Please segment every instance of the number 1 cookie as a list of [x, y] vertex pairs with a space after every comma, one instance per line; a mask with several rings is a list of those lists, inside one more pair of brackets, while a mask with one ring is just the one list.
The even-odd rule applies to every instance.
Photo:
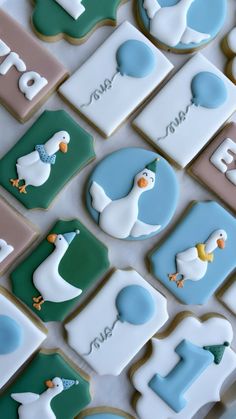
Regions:
[[78, 44], [83, 42], [99, 27], [103, 25], [116, 25], [116, 15], [118, 7], [122, 4], [124, 0], [101, 0], [97, 1], [91, 0], [33, 0], [35, 7], [32, 19], [33, 27], [40, 38], [50, 42], [57, 41], [63, 38], [74, 44]]
[[208, 402], [220, 400], [220, 391], [223, 384], [226, 379], [236, 367], [236, 354], [230, 347], [233, 337], [232, 325], [225, 318], [213, 314], [206, 316], [200, 320], [189, 313], [181, 313], [173, 322], [170, 328], [160, 336], [156, 335], [151, 341], [151, 349], [145, 358], [137, 363], [131, 373], [132, 382], [137, 392], [136, 405], [136, 411], [139, 419], [153, 419], [157, 413], [161, 419], [176, 418], [181, 419], [192, 418], [197, 411]]

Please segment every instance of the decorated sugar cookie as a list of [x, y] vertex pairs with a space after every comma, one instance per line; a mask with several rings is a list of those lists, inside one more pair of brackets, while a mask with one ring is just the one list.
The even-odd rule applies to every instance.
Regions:
[[33, 417], [35, 419], [71, 419], [77, 417], [78, 413], [86, 407], [91, 401], [89, 377], [83, 371], [79, 369], [59, 351], [51, 350], [49, 351], [42, 351], [32, 360], [30, 364], [9, 388], [1, 395], [0, 406], [0, 410], [3, 417], [11, 417], [11, 419], [29, 419]]
[[93, 137], [84, 130], [63, 110], [57, 111], [45, 111], [33, 125], [8, 153], [0, 161], [0, 183], [28, 208], [42, 208], [47, 209], [54, 198], [57, 195], [67, 182], [95, 157], [93, 146]]
[[107, 248], [100, 242], [77, 220], [70, 221], [59, 221], [52, 229], [47, 237], [25, 261], [13, 272], [11, 276], [13, 291], [17, 297], [21, 299], [45, 321], [56, 321], [63, 320], [68, 313], [78, 301], [78, 297], [82, 294], [106, 271], [109, 266], [108, 253]]
[[13, 265], [17, 259], [32, 243], [36, 238], [38, 233], [37, 228], [33, 225], [14, 209], [10, 206], [7, 203], [3, 198], [0, 198], [0, 212], [1, 216], [0, 221], [0, 275]]
[[[118, 28], [74, 74], [68, 81], [63, 84], [59, 90], [60, 93], [71, 105], [106, 137], [110, 136], [163, 80], [173, 68], [172, 64], [165, 57], [150, 41], [133, 26], [128, 22], [124, 22]], [[76, 91], [80, 92], [79, 96]], [[88, 76], [90, 81], [88, 84]]]
[[236, 211], [236, 131], [236, 124], [232, 122], [224, 127], [223, 129], [195, 161], [190, 168], [190, 173], [198, 180], [206, 185], [211, 190], [219, 196], [232, 210]]
[[228, 58], [228, 62], [226, 68], [226, 73], [229, 78], [235, 83], [236, 83], [236, 27], [234, 27], [226, 36], [223, 40], [222, 47], [224, 52]]
[[80, 414], [78, 418], [79, 419], [135, 419], [131, 415], [119, 409], [107, 407], [96, 407], [98, 408], [93, 408], [87, 409]]
[[0, 287], [0, 367], [1, 371], [0, 380], [0, 388], [2, 388], [8, 381], [26, 361], [38, 348], [46, 338], [47, 330], [28, 313], [8, 291]]
[[144, 30], [159, 47], [178, 53], [187, 53], [195, 51], [206, 46], [215, 38], [222, 28], [225, 21], [227, 10], [227, 0], [137, 0], [137, 17], [140, 25]]
[[136, 405], [136, 411], [139, 419], [154, 419], [156, 412], [162, 419], [175, 418], [182, 419], [191, 418], [201, 407], [210, 402], [220, 400], [220, 390], [225, 380], [236, 367], [236, 354], [230, 346], [233, 338], [233, 332], [231, 324], [223, 317], [211, 314], [200, 320], [189, 313], [181, 313], [174, 321], [171, 328], [161, 335], [154, 336], [150, 343], [151, 347], [146, 357], [136, 364], [131, 374], [132, 382], [137, 392]]
[[235, 218], [216, 202], [207, 202], [194, 203], [190, 208], [182, 220], [162, 245], [153, 251], [149, 257], [151, 264], [151, 270], [155, 277], [160, 281], [182, 302], [186, 304], [204, 304], [234, 269], [236, 265], [236, 252], [234, 244], [234, 239], [236, 232], [236, 223]]
[[87, 205], [90, 213], [101, 229], [106, 233], [115, 238], [132, 240], [145, 239], [158, 233], [168, 224], [172, 217], [176, 207], [178, 196], [178, 187], [174, 172], [168, 163], [161, 157], [155, 153], [139, 148], [124, 148], [106, 157], [94, 170], [88, 182], [87, 193]]
[[35, 6], [32, 21], [34, 29], [40, 38], [50, 42], [57, 41], [63, 38], [74, 44], [78, 44], [83, 42], [99, 27], [105, 25], [116, 25], [116, 18], [117, 10], [124, 0], [99, 0], [99, 2], [95, 2], [92, 0], [34, 0]]
[[134, 128], [136, 129], [158, 149], [159, 149], [179, 166], [183, 168], [188, 165], [191, 161], [209, 141], [212, 137], [232, 114], [235, 110], [236, 96], [236, 88], [228, 78], [205, 58], [201, 54], [197, 54], [188, 61], [136, 118], [133, 123]]
[[19, 121], [24, 122], [30, 118], [33, 114], [56, 88], [64, 81], [68, 74], [67, 70], [46, 50], [38, 44], [32, 36], [27, 32], [14, 20], [1, 9], [0, 16], [0, 25], [1, 29], [0, 44], [0, 101]]
[[95, 296], [79, 313], [72, 315], [72, 319], [66, 322], [65, 326], [67, 333], [69, 345], [100, 375], [119, 375], [130, 361], [153, 334], [167, 321], [168, 317], [166, 303], [166, 299], [146, 282], [136, 271], [131, 269], [127, 270], [116, 270]]
[[236, 316], [236, 277], [234, 276], [231, 280], [227, 282], [219, 292], [217, 295], [218, 298], [227, 308], [229, 310]]

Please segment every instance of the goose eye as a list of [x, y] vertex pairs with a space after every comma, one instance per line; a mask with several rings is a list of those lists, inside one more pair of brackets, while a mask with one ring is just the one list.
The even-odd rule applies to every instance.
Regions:
[[147, 172], [143, 172], [143, 174], [141, 175], [148, 176]]
[[58, 239], [61, 240], [61, 237]]
[[154, 178], [152, 177], [150, 178], [152, 182], [154, 182]]

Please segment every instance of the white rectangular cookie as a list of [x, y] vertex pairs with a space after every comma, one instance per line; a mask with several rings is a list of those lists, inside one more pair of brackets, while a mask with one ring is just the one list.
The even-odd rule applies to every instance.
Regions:
[[[62, 96], [106, 137], [110, 136], [144, 100], [163, 80], [168, 74], [172, 70], [173, 66], [163, 54], [138, 30], [128, 22], [126, 21], [117, 28], [112, 34], [78, 70], [73, 75], [69, 80], [62, 85], [59, 91]], [[143, 48], [140, 52], [140, 57], [146, 57], [145, 52], [147, 53], [147, 60], [141, 59], [139, 65], [135, 65], [135, 60], [130, 60], [130, 54], [128, 54], [128, 62], [124, 57], [125, 51], [121, 52], [121, 57], [117, 59], [117, 52], [123, 43], [129, 40], [135, 40], [140, 42], [141, 47], [143, 42], [148, 48], [146, 52]], [[153, 66], [150, 60], [152, 57], [155, 62]]]
[[[147, 138], [151, 143], [179, 165], [182, 169], [194, 158], [233, 113], [236, 108], [236, 88], [232, 82], [219, 70], [201, 54], [198, 54], [189, 60], [144, 109], [133, 122], [133, 126]], [[211, 74], [208, 77], [196, 76], [206, 72]], [[197, 105], [193, 104], [193, 99]]]

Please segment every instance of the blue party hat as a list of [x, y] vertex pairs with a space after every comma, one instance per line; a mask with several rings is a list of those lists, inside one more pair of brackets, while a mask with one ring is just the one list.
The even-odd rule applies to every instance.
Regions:
[[77, 380], [73, 380], [61, 378], [61, 382], [62, 380], [64, 390], [68, 390], [70, 388], [74, 385], [78, 385], [79, 383], [79, 381]]
[[76, 235], [80, 234], [80, 231], [78, 230], [73, 231], [75, 232], [70, 232], [63, 234], [63, 236], [69, 245], [70, 243], [71, 245], [71, 243], [75, 237]]

